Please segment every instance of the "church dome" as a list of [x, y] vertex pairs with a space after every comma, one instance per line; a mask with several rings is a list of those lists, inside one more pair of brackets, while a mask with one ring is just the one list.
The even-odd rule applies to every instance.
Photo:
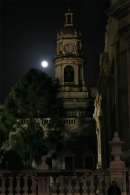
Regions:
[[75, 30], [77, 30], [72, 26], [64, 26], [63, 30], [63, 34], [75, 34]]

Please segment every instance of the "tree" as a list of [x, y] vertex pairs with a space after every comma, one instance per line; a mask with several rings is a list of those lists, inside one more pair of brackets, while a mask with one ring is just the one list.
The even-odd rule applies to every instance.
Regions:
[[[34, 160], [37, 164], [38, 163], [42, 155], [47, 154], [50, 150], [53, 152], [59, 152], [57, 151], [61, 146], [63, 138], [62, 132], [63, 126], [62, 120], [58, 118], [63, 116], [63, 110], [62, 103], [61, 99], [57, 99], [57, 92], [58, 86], [55, 84], [54, 86], [52, 79], [46, 74], [36, 69], [31, 69], [27, 73], [20, 77], [17, 83], [13, 86], [11, 91], [8, 97], [6, 98], [5, 103], [0, 110], [1, 114], [0, 121], [0, 130], [4, 138], [3, 139], [1, 148], [1, 152], [3, 156], [8, 151], [12, 151], [16, 153], [20, 158], [25, 167], [30, 168]], [[49, 124], [43, 124], [43, 118], [50, 118], [51, 120]]]

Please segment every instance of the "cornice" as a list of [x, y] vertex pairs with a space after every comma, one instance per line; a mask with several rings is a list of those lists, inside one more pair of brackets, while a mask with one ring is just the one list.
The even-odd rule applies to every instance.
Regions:
[[106, 16], [113, 17], [118, 20], [119, 20], [123, 18], [127, 15], [130, 14], [130, 1], [128, 0], [120, 0], [114, 4], [110, 6], [111, 7], [104, 12], [108, 15]]
[[54, 58], [53, 61], [53, 62], [57, 60], [58, 59], [65, 59], [66, 60], [67, 58], [71, 59], [69, 58], [73, 59], [77, 59], [75, 60], [79, 59], [84, 61], [85, 63], [85, 59], [84, 59], [82, 54], [78, 55], [74, 54], [61, 54], [61, 55]]
[[67, 40], [70, 39], [68, 40], [73, 39], [71, 40], [75, 39], [76, 40], [80, 40], [82, 43], [81, 37], [68, 36], [64, 37], [59, 37], [55, 40], [58, 41], [62, 39], [63, 40]]
[[119, 36], [124, 38], [128, 45], [129, 50], [130, 48], [130, 24], [127, 25], [123, 28], [118, 31], [119, 35]]

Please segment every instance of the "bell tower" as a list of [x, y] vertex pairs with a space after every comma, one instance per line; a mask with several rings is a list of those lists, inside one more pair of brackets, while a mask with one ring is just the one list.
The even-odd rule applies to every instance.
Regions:
[[[83, 116], [82, 115], [86, 116], [85, 111], [87, 103], [87, 99], [89, 98], [89, 92], [86, 86], [85, 85], [84, 74], [84, 70], [85, 60], [83, 56], [82, 50], [82, 46], [81, 33], [74, 27], [73, 18], [73, 14], [68, 7], [68, 11], [65, 15], [65, 23], [63, 29], [59, 32], [57, 33], [56, 46], [56, 53], [55, 57], [53, 61], [55, 68], [55, 79], [58, 79], [59, 83], [59, 86], [58, 97], [63, 99], [65, 109], [70, 110], [71, 114], [70, 115], [68, 110], [67, 113], [67, 117], [71, 115], [75, 116], [79, 115]], [[80, 111], [80, 115], [78, 110], [82, 110], [82, 114]]]
[[[81, 34], [74, 26], [73, 18], [73, 14], [68, 7], [68, 11], [65, 15], [65, 23], [63, 29], [57, 34], [56, 45], [56, 52], [55, 57], [53, 61], [55, 68], [55, 79], [58, 80], [59, 87], [58, 90], [58, 98], [62, 98], [64, 109], [64, 116], [63, 121], [65, 125], [63, 130], [64, 134], [67, 138], [67, 142], [64, 145], [63, 163], [61, 163], [61, 168], [95, 168], [96, 139], [95, 128], [95, 122], [93, 118], [93, 102], [95, 95], [92, 88], [86, 87], [84, 77], [84, 72], [85, 60], [82, 51], [82, 43]], [[61, 161], [56, 164], [58, 168]], [[80, 163], [79, 159], [82, 159]]]
[[83, 69], [85, 62], [82, 52], [82, 48], [81, 33], [77, 30], [75, 28], [73, 22], [73, 14], [68, 7], [68, 11], [65, 15], [65, 24], [63, 30], [59, 31], [61, 32], [57, 34], [56, 47], [56, 53], [54, 61], [55, 69], [55, 78], [58, 78], [59, 80], [60, 85], [65, 85], [63, 86], [70, 85], [76, 85], [76, 86], [84, 84]]

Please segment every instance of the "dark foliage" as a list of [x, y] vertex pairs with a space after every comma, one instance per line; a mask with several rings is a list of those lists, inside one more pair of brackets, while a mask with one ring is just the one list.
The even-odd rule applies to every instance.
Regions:
[[[9, 151], [16, 154], [22, 162], [24, 166], [28, 168], [32, 166], [33, 160], [37, 165], [40, 160], [41, 156], [46, 154], [50, 151], [55, 152], [62, 148], [62, 144], [63, 138], [62, 133], [63, 125], [62, 120], [58, 120], [63, 116], [63, 109], [61, 100], [57, 98], [57, 92], [58, 86], [53, 84], [51, 77], [48, 77], [47, 74], [36, 69], [31, 69], [30, 71], [23, 75], [13, 87], [3, 106], [1, 106], [0, 113], [0, 131], [2, 136], [1, 141], [1, 162], [3, 163], [9, 154]], [[49, 118], [51, 119], [49, 124], [43, 123], [43, 118]], [[6, 162], [10, 165], [10, 157]]]

